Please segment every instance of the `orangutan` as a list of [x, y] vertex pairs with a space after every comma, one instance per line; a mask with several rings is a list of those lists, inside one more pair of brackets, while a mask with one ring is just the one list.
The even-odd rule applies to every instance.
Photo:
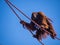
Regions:
[[[50, 34], [50, 35], [54, 39], [56, 35], [56, 34], [51, 23], [50, 23], [51, 22], [51, 19], [47, 18], [43, 12], [34, 12], [32, 13], [31, 19], [36, 22], [41, 28], [37, 27], [38, 26], [31, 21], [30, 23], [28, 23], [24, 21], [19, 22], [24, 25], [23, 26], [25, 26], [28, 30], [31, 30], [31, 31], [36, 31], [35, 35], [32, 36], [38, 39], [38, 40], [42, 40], [42, 38], [46, 38], [46, 36]], [[46, 30], [45, 32], [44, 30]], [[45, 29], [43, 30], [43, 29]], [[36, 30], [37, 30], [37, 31]], [[47, 31], [47, 32], [46, 32]], [[49, 33], [48, 33], [49, 32]]]

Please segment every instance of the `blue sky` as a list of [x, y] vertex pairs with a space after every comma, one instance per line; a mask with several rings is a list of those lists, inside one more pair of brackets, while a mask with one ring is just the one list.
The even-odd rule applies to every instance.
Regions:
[[[32, 36], [28, 30], [23, 28], [21, 24], [20, 24], [18, 19], [8, 6], [4, 1], [5, 0], [0, 0], [0, 44], [5, 45], [35, 45], [33, 44], [37, 45], [41, 45], [36, 39], [32, 37]], [[59, 28], [60, 22], [60, 0], [9, 0], [20, 9], [26, 14], [30, 17], [31, 17], [32, 12], [37, 12], [41, 11], [45, 13], [46, 16], [53, 20], [53, 24], [52, 22], [54, 28], [56, 32], [58, 37], [60, 37], [60, 26]], [[50, 38], [52, 37], [48, 36], [47, 38], [42, 40], [42, 43], [43, 41], [45, 45], [60, 45], [60, 41], [58, 40], [54, 40]], [[22, 19], [26, 21], [26, 22], [30, 22], [30, 20], [29, 20], [20, 13], [17, 11], [16, 11]]]

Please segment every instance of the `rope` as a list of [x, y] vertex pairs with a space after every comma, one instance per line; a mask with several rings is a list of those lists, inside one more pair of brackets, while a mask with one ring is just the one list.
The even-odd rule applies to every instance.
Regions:
[[60, 40], [60, 38], [56, 37], [54, 37], [58, 40]]
[[[12, 5], [10, 2], [7, 1], [7, 0], [5, 1], [11, 9], [18, 18], [20, 20], [22, 19], [18, 15], [10, 5], [11, 4], [13, 7], [15, 7], [18, 10], [18, 8], [15, 7], [14, 5]], [[24, 16], [26, 16], [28, 19], [31, 19], [27, 17], [23, 12], [20, 11], [19, 9], [19, 12], [21, 12]], [[45, 45], [41, 41], [39, 41], [42, 45]], [[32, 35], [35, 35], [30, 31], [30, 32]], [[9, 3], [10, 3], [10, 4]]]
[[[8, 2], [16, 9], [27, 18], [30, 20], [36, 25], [40, 28], [41, 28], [40, 25], [39, 25], [34, 21], [31, 19], [24, 13], [14, 5], [9, 1], [7, 0], [5, 1]], [[19, 20], [21, 20], [21, 19], [15, 11], [13, 9], [14, 14], [15, 13]], [[48, 32], [50, 35], [51, 33], [50, 34], [49, 32], [44, 29], [44, 31]], [[55, 38], [59, 40], [59, 38], [55, 37]], [[11, 6], [10, 7], [12, 10]], [[9, 5], [9, 4], [8, 3], [8, 5]]]
[[14, 10], [8, 2], [7, 0], [5, 0], [5, 1], [14, 13], [18, 18], [20, 20], [22, 20], [19, 16]]
[[[33, 32], [29, 30], [29, 32], [33, 35], [35, 34], [31, 33]], [[44, 43], [40, 41], [38, 42], [41, 43], [43, 45], [44, 45]], [[37, 40], [38, 40], [38, 39], [37, 38]]]
[[[41, 28], [41, 26], [37, 24], [36, 22], [31, 19], [29, 17], [14, 5], [10, 1], [6, 0], [5, 1], [9, 6], [18, 18], [20, 20], [22, 19], [18, 16], [18, 14], [14, 11], [14, 9], [10, 6], [11, 4], [13, 7], [18, 10], [21, 14], [23, 14], [25, 17], [32, 21], [34, 24], [37, 25], [38, 27]], [[47, 31], [44, 29], [44, 31], [48, 32], [49, 34], [52, 34]], [[55, 37], [56, 39], [59, 39], [59, 38]], [[44, 44], [39, 41], [43, 45]], [[10, 5], [9, 5], [10, 4]], [[32, 33], [31, 33], [32, 34]]]
[[41, 28], [36, 22], [31, 19], [24, 13], [14, 5], [10, 2], [7, 0], [7, 2], [8, 2], [16, 9], [27, 18], [30, 20], [40, 28]]

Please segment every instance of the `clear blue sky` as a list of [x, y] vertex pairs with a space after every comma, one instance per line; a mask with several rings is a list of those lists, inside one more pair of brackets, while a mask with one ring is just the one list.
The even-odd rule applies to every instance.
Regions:
[[[34, 39], [28, 30], [23, 28], [21, 24], [20, 24], [18, 19], [8, 6], [4, 1], [5, 0], [0, 0], [0, 44], [5, 45], [35, 45], [33, 44], [38, 45], [42, 45], [40, 44], [39, 43], [35, 38]], [[41, 11], [45, 13], [47, 17], [48, 17], [53, 20], [53, 24], [52, 22], [54, 28], [56, 32], [58, 37], [60, 37], [60, 26], [59, 28], [60, 24], [60, 0], [9, 0], [20, 9], [26, 14], [30, 17], [31, 17], [32, 12], [36, 12]], [[43, 41], [45, 45], [60, 45], [60, 41], [58, 40], [54, 40], [50, 38], [52, 37], [48, 36], [47, 38], [42, 40], [42, 43]], [[31, 22], [29, 20], [20, 13], [17, 11], [20, 17], [27, 22]]]

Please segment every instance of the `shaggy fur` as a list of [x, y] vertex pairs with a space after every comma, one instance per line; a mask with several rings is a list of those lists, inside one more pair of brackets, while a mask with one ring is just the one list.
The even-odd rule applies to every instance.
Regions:
[[[32, 36], [38, 39], [38, 40], [42, 40], [42, 38], [46, 38], [47, 37], [47, 35], [50, 35], [54, 39], [56, 35], [55, 31], [54, 30], [52, 24], [51, 23], [52, 20], [46, 17], [45, 14], [43, 12], [34, 12], [34, 13], [32, 13], [32, 16], [31, 19], [41, 26], [41, 29], [40, 28], [37, 28], [37, 26], [33, 22], [27, 23], [27, 22], [23, 21], [20, 22], [23, 26], [25, 26], [28, 30], [31, 30], [31, 31], [36, 31], [35, 35]], [[46, 31], [43, 30], [44, 28]], [[47, 33], [46, 31], [48, 31]], [[48, 33], [48, 32], [50, 32]], [[37, 30], [37, 31], [36, 31]]]

